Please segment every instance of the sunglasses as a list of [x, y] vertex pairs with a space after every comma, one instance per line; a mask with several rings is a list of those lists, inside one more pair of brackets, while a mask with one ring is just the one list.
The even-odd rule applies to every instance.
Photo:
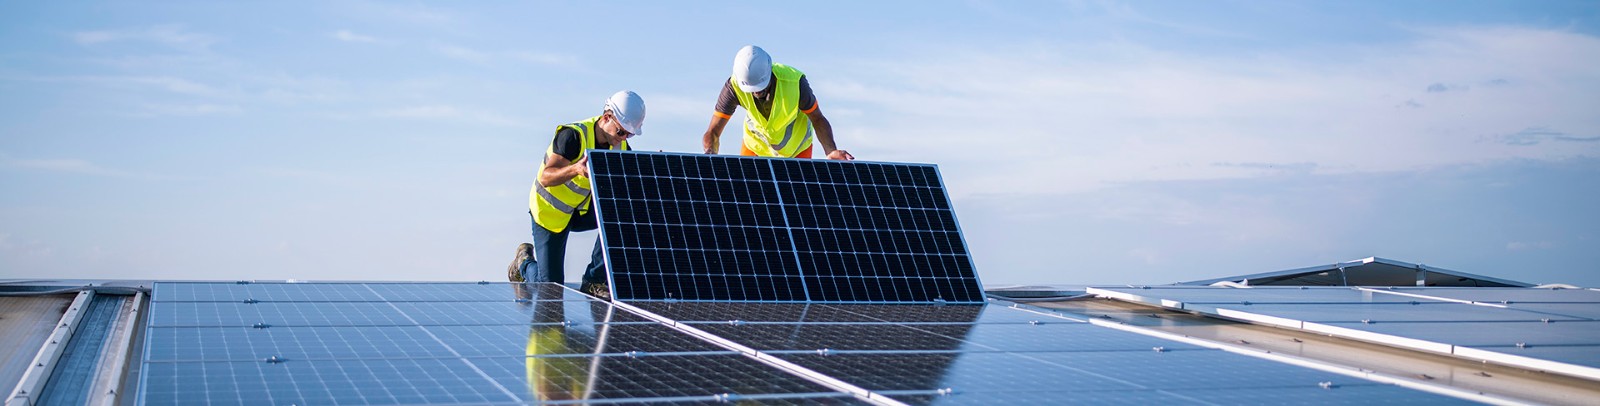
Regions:
[[610, 117], [614, 124], [616, 129], [615, 134], [616, 135], [625, 139], [632, 138], [634, 134], [626, 130], [621, 123], [616, 117], [613, 113]]

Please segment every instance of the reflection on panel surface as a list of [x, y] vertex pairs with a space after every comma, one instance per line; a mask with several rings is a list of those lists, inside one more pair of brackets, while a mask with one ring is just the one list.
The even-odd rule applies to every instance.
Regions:
[[916, 354], [848, 354], [830, 355], [802, 354], [782, 355], [785, 359], [834, 377], [856, 383], [872, 390], [915, 390], [950, 389], [967, 392], [1051, 390], [1066, 391], [1239, 388], [1261, 388], [1276, 387], [1318, 389], [1321, 381], [1344, 385], [1372, 383], [1360, 379], [1231, 354], [1218, 350], [1174, 351], [1145, 351]]
[[1448, 288], [1426, 287], [1396, 287], [1383, 289], [1390, 292], [1487, 303], [1600, 303], [1600, 292], [1592, 289], [1528, 288]]
[[[469, 357], [480, 356], [541, 355], [574, 353], [579, 354], [644, 352], [649, 353], [672, 352], [714, 352], [727, 350], [660, 325], [651, 323], [637, 324], [612, 324], [585, 324], [562, 325], [558, 324], [520, 325], [457, 326], [430, 329], [438, 339], [461, 355]], [[540, 338], [549, 339], [553, 336], [561, 338], [559, 353], [552, 348], [527, 348], [526, 344]]]
[[1445, 322], [1427, 323], [1373, 323], [1347, 322], [1325, 323], [1333, 326], [1442, 343], [1469, 346], [1515, 346], [1520, 343], [1529, 346], [1574, 345], [1591, 345], [1600, 346], [1600, 321], [1545, 322], [1537, 321], [1518, 322], [1488, 322], [1466, 323]]
[[1247, 289], [1241, 289], [1206, 287], [1176, 287], [1165, 286], [1141, 288], [1096, 288], [1101, 290], [1117, 292], [1138, 297], [1147, 303], [1160, 304], [1161, 299], [1188, 303], [1200, 303], [1211, 304], [1234, 303], [1401, 303], [1418, 302], [1437, 303], [1442, 301], [1390, 294], [1350, 287], [1254, 287]]
[[696, 396], [709, 400], [715, 395], [728, 393], [747, 394], [814, 393], [835, 392], [828, 388], [759, 363], [746, 357], [732, 354], [628, 357], [624, 356], [478, 359], [474, 361], [498, 383], [525, 399], [545, 401], [585, 398], [592, 399], [678, 397]]
[[[1594, 379], [1600, 379], [1600, 360], [1583, 351], [1600, 346], [1600, 292], [1584, 289], [1411, 287], [1343, 289], [1252, 288], [1246, 289], [1211, 287], [1162, 288], [1089, 288], [1091, 292], [1107, 296], [1199, 312], [1211, 315], [1242, 319], [1366, 341]], [[1328, 302], [1328, 296], [1338, 294], [1396, 298], [1397, 302]], [[1195, 302], [1225, 297], [1257, 299], [1270, 296], [1272, 301]]]
[[744, 322], [817, 323], [1037, 323], [1076, 322], [1071, 320], [1035, 313], [982, 305], [900, 305], [773, 303], [733, 303], [641, 301], [628, 303], [643, 310], [677, 321], [691, 323], [740, 321]]
[[1258, 405], [1302, 404], [1309, 405], [1369, 405], [1377, 403], [1401, 405], [1470, 404], [1474, 403], [1425, 392], [1408, 390], [1386, 385], [1363, 384], [1337, 387], [1332, 389], [1312, 388], [1235, 388], [1156, 390], [1064, 391], [1044, 389], [997, 392], [958, 392], [947, 395], [894, 395], [895, 399], [912, 405], [982, 405], [1005, 404], [1052, 404], [1066, 402], [1077, 404], [1191, 404]]

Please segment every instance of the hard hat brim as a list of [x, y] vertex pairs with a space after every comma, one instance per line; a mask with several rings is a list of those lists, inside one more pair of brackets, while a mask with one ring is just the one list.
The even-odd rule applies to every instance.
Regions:
[[771, 79], [770, 75], [766, 80], [756, 84], [747, 85], [742, 82], [740, 82], [737, 84], [742, 91], [748, 93], [752, 93], [761, 91], [766, 89], [770, 83]]

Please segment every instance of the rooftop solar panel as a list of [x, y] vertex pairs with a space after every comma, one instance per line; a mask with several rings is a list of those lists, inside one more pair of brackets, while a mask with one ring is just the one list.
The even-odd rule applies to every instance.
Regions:
[[451, 326], [431, 330], [438, 340], [462, 356], [468, 357], [491, 356], [514, 356], [527, 355], [527, 343], [530, 336], [542, 334], [558, 334], [564, 337], [563, 346], [567, 352], [583, 354], [609, 353], [614, 354], [642, 353], [729, 352], [725, 349], [680, 333], [655, 323], [612, 323], [596, 325], [532, 325]]
[[1160, 305], [1162, 300], [1192, 304], [1223, 304], [1319, 303], [1379, 303], [1444, 302], [1425, 298], [1387, 294], [1382, 292], [1348, 287], [1255, 287], [1244, 289], [1205, 287], [1189, 287], [1164, 286], [1136, 288], [1109, 288], [1104, 290], [1109, 295], [1123, 299]]
[[1528, 288], [1432, 288], [1387, 287], [1389, 288], [1374, 288], [1374, 290], [1396, 294], [1410, 294], [1448, 299], [1495, 303], [1600, 303], [1600, 290], [1590, 289]]
[[213, 327], [291, 326], [372, 326], [409, 324], [404, 315], [385, 302], [269, 302], [253, 303], [229, 302], [178, 302], [152, 301], [149, 326], [158, 327], [200, 326]]
[[624, 300], [928, 303], [933, 302], [980, 303], [984, 297], [942, 182], [934, 165], [849, 162], [638, 152], [594, 151], [590, 159], [596, 205], [614, 297]]
[[740, 303], [696, 302], [658, 302], [646, 301], [629, 303], [634, 307], [684, 323], [717, 323], [740, 322], [752, 323], [775, 322], [864, 323], [1006, 323], [1023, 324], [1043, 322], [1064, 322], [1068, 320], [1037, 313], [999, 309], [995, 307], [974, 305], [950, 305], [946, 306], [795, 303]]
[[[1370, 386], [1371, 382], [1336, 374], [1243, 357], [1215, 350], [1155, 352], [1144, 351], [1001, 353], [807, 354], [779, 355], [785, 359], [876, 391], [919, 390], [947, 390], [957, 393], [1027, 392], [1058, 392], [1057, 399], [1073, 399], [1073, 393], [1088, 392], [1164, 390], [1229, 388], [1236, 391], [1257, 388], [1295, 388], [1304, 392], [1323, 391], [1319, 384], [1327, 382], [1343, 386]], [[1388, 393], [1403, 394], [1409, 390], [1390, 387]], [[1280, 398], [1259, 400], [1263, 402], [1284, 401]]]
[[935, 395], [917, 394], [897, 395], [893, 398], [913, 404], [967, 405], [1018, 404], [1055, 404], [1069, 398], [1071, 403], [1094, 404], [1190, 404], [1235, 405], [1299, 404], [1312, 405], [1360, 405], [1383, 404], [1408, 405], [1433, 404], [1467, 404], [1462, 401], [1420, 391], [1402, 391], [1387, 385], [1350, 385], [1327, 390], [1308, 390], [1304, 388], [1237, 388], [1158, 390], [1075, 391], [1021, 390], [1002, 392], [957, 392]]
[[[1587, 364], [1580, 352], [1600, 347], [1600, 338], [1593, 317], [1600, 316], [1600, 303], [1572, 302], [1589, 295], [1580, 290], [1523, 289], [1519, 288], [1471, 290], [1448, 288], [1359, 289], [1400, 297], [1416, 300], [1410, 303], [1329, 303], [1314, 290], [1292, 289], [1272, 289], [1269, 294], [1278, 295], [1273, 303], [1234, 302], [1192, 303], [1183, 300], [1233, 292], [1242, 297], [1258, 296], [1259, 289], [1150, 287], [1146, 288], [1089, 288], [1090, 293], [1199, 312], [1211, 315], [1300, 329], [1325, 334], [1554, 372], [1600, 380], [1600, 364]], [[1303, 291], [1307, 296], [1301, 304], [1280, 295]], [[1196, 289], [1211, 289], [1211, 293], [1198, 295]], [[1528, 348], [1544, 348], [1549, 350], [1523, 351]]]
[[[288, 284], [271, 288], [277, 298], [309, 301], [173, 301], [169, 298], [227, 297], [253, 289], [238, 285], [168, 287], [159, 282], [153, 301], [160, 324], [147, 325], [138, 403], [391, 404], [595, 403], [953, 403], [1085, 399], [1252, 403], [1315, 398], [1321, 403], [1341, 403], [1372, 395], [1412, 403], [1451, 400], [1346, 376], [1251, 358], [1015, 307], [972, 305], [817, 303], [635, 302], [609, 303], [582, 296], [585, 300], [536, 300], [542, 298], [572, 298], [558, 285], [522, 290], [535, 300], [501, 300], [480, 293], [516, 294], [502, 287], [465, 284], [363, 286], [376, 294], [365, 301], [326, 301], [329, 292], [359, 292], [354, 285]], [[1540, 346], [1538, 352], [1587, 350], [1582, 346]], [[242, 325], [250, 320], [265, 320], [282, 324]]]
[[324, 284], [157, 283], [152, 301], [152, 322], [146, 326], [139, 404], [205, 403], [210, 404], [470, 404], [544, 402], [708, 402], [741, 399], [781, 402], [854, 403], [852, 395], [770, 366], [616, 307], [551, 283], [517, 289], [505, 284]]
[[398, 353], [416, 357], [450, 356], [450, 352], [431, 337], [427, 331], [417, 326], [367, 326], [363, 327], [277, 327], [261, 329], [249, 327], [163, 327], [149, 329], [149, 352], [145, 359], [152, 361], [258, 361], [273, 357], [293, 359], [370, 358], [386, 357]]
[[172, 302], [192, 301], [197, 302], [241, 302], [249, 300], [262, 301], [378, 301], [380, 296], [363, 284], [354, 283], [336, 284], [266, 283], [245, 282], [229, 283], [206, 282], [202, 283], [180, 282], [160, 283], [153, 293], [163, 301]]
[[1523, 322], [1474, 322], [1386, 323], [1339, 322], [1325, 323], [1328, 325], [1389, 335], [1464, 346], [1515, 346], [1520, 343], [1526, 346], [1573, 345], [1600, 345], [1600, 321], [1551, 322], [1527, 321]]
[[516, 401], [504, 387], [487, 383], [471, 365], [459, 359], [400, 358], [395, 359], [343, 360], [302, 360], [278, 363], [252, 362], [145, 362], [142, 375], [143, 387], [141, 391], [142, 404], [162, 405], [185, 404], [422, 404], [507, 403]]

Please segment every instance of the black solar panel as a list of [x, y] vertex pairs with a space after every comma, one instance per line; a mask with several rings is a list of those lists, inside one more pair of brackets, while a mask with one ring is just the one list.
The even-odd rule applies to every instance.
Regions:
[[873, 163], [640, 152], [593, 151], [590, 159], [596, 201], [614, 297], [623, 300], [659, 300], [901, 303], [980, 303], [984, 296], [936, 166], [926, 164]]

